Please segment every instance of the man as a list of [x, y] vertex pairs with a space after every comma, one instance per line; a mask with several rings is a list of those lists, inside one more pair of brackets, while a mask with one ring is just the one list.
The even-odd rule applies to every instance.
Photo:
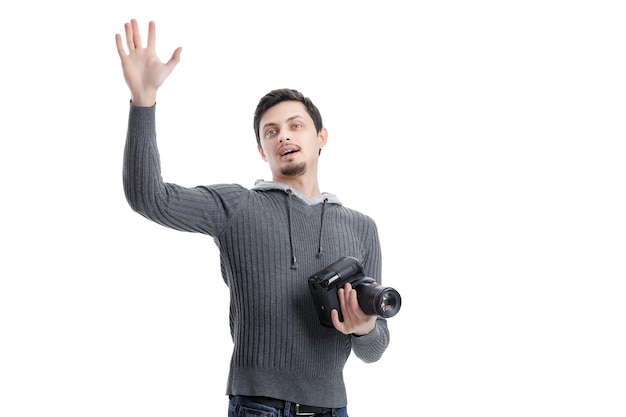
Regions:
[[116, 34], [116, 44], [131, 97], [129, 122], [124, 158], [124, 191], [132, 209], [160, 225], [183, 231], [202, 233], [212, 237], [219, 249], [222, 276], [230, 292], [230, 321], [233, 349], [226, 393], [229, 397], [229, 416], [263, 415], [282, 416], [309, 415], [347, 417], [347, 401], [342, 370], [351, 352], [366, 362], [378, 361], [388, 346], [389, 334], [385, 318], [364, 313], [359, 305], [356, 292], [349, 283], [337, 291], [342, 318], [336, 309], [331, 314], [333, 328], [321, 324], [308, 287], [308, 278], [343, 256], [351, 256], [361, 261], [364, 273], [380, 282], [381, 252], [376, 226], [371, 218], [343, 206], [335, 195], [321, 192], [318, 183], [318, 158], [329, 137], [318, 110], [311, 101], [296, 90], [284, 89], [271, 91], [259, 101], [254, 117], [254, 126], [259, 154], [269, 165], [273, 181], [259, 181], [251, 190], [236, 184], [218, 184], [188, 188], [162, 181], [156, 140], [155, 117], [157, 90], [179, 62], [182, 48], [177, 48], [166, 63], [159, 61], [155, 49], [156, 33], [154, 21], [149, 23], [147, 47], [143, 47], [136, 20], [131, 20], [125, 27], [127, 54], [120, 35]]

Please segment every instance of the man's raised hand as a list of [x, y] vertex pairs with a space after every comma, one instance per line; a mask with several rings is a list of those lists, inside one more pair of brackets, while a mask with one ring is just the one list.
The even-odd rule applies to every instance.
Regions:
[[166, 63], [161, 62], [156, 53], [156, 26], [153, 21], [149, 21], [148, 40], [146, 47], [143, 46], [138, 25], [136, 19], [131, 19], [130, 23], [124, 25], [125, 29], [127, 53], [124, 48], [121, 34], [115, 34], [117, 50], [121, 60], [124, 78], [131, 92], [131, 101], [138, 106], [151, 106], [155, 104], [157, 91], [179, 62], [181, 53], [182, 47], [176, 48], [171, 57]]

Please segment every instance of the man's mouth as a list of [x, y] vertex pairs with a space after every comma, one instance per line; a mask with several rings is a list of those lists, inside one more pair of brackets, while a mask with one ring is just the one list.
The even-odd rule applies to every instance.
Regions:
[[293, 146], [289, 146], [280, 150], [279, 154], [281, 158], [286, 156], [294, 154], [300, 151], [299, 150], [297, 147]]

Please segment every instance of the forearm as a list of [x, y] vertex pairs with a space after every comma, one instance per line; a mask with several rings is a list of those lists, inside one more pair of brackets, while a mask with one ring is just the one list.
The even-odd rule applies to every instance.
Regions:
[[[373, 330], [361, 336], [353, 335], [352, 340], [353, 350], [356, 356], [366, 362], [376, 362], [383, 354], [388, 346], [390, 337], [386, 319], [377, 316], [375, 326]], [[379, 237], [376, 225], [374, 221], [370, 219], [368, 231], [365, 240], [367, 249], [367, 254], [363, 260], [365, 274], [371, 277], [376, 281], [378, 285], [382, 285], [382, 257]]]
[[136, 106], [131, 103], [128, 129], [124, 154], [123, 175], [123, 180], [125, 195], [129, 204], [134, 211], [157, 223], [177, 230], [192, 231], [203, 231], [202, 225], [204, 221], [200, 209], [202, 197], [197, 191], [176, 185], [164, 182], [161, 175], [160, 159], [156, 141], [155, 120], [155, 106], [146, 107]]
[[125, 196], [132, 209], [144, 215], [149, 211], [149, 202], [154, 202], [156, 194], [162, 193], [163, 182], [161, 178], [160, 163], [156, 141], [155, 116], [155, 106], [147, 107], [140, 107], [130, 104], [129, 120], [123, 162], [123, 180]]
[[377, 318], [376, 326], [372, 332], [362, 336], [352, 336], [352, 349], [356, 356], [365, 362], [368, 363], [374, 362], [380, 359], [387, 348], [389, 344], [390, 338], [386, 320], [382, 318]]

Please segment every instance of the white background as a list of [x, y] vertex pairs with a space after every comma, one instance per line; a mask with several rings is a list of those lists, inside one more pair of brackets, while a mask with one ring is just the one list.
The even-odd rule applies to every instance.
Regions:
[[351, 357], [345, 370], [351, 416], [626, 416], [625, 191], [625, 16], [618, 1], [381, 1], [131, 2], [5, 2], [0, 11], [1, 73], [1, 144], [0, 417], [88, 416], [226, 416], [225, 388], [231, 344], [228, 328], [227, 289], [219, 274], [217, 249], [209, 237], [173, 231], [153, 224], [130, 210], [123, 195], [121, 172], [129, 100], [113, 38], [131, 18], [137, 18], [145, 40], [148, 20], [157, 22], [157, 53], [166, 61], [177, 46], [183, 46], [182, 60], [158, 94], [157, 127], [165, 180], [187, 186], [231, 181], [248, 186], [270, 174], [256, 150], [251, 118], [258, 99], [273, 88], [294, 87], [314, 99], [331, 134], [321, 160], [321, 189], [338, 194], [344, 203], [376, 218], [382, 242], [384, 283], [402, 292], [403, 310], [389, 321], [392, 341], [382, 360], [370, 365]]

